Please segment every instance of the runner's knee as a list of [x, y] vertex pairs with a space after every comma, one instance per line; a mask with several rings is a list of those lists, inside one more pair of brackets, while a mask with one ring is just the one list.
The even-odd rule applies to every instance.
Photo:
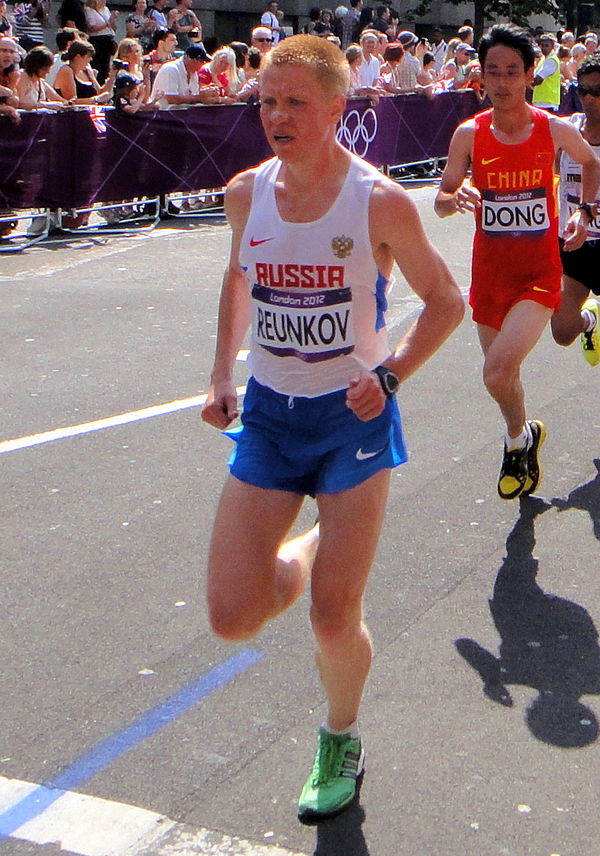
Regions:
[[[551, 330], [554, 341], [561, 346], [567, 347], [573, 343], [581, 331], [573, 325], [560, 320], [556, 315], [551, 320]], [[579, 313], [575, 318], [575, 325], [577, 325], [577, 320], [581, 320]]]
[[342, 641], [346, 638], [355, 635], [362, 625], [362, 609], [360, 603], [349, 602], [343, 605], [336, 601], [322, 604], [314, 603], [311, 608], [311, 622], [315, 635], [321, 642], [330, 644]]
[[499, 359], [486, 360], [483, 369], [483, 381], [486, 388], [492, 397], [496, 397], [503, 394], [513, 387], [515, 379], [518, 375], [518, 371], [507, 361]]
[[216, 635], [228, 641], [241, 641], [252, 638], [261, 630], [268, 617], [263, 610], [259, 610], [244, 603], [234, 603], [229, 600], [208, 594], [208, 609], [211, 628]]

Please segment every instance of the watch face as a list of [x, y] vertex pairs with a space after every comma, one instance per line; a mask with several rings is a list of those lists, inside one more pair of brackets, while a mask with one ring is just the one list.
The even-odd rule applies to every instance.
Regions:
[[399, 386], [399, 382], [397, 376], [390, 370], [386, 372], [385, 379], [386, 386], [391, 394], [394, 394], [397, 390]]

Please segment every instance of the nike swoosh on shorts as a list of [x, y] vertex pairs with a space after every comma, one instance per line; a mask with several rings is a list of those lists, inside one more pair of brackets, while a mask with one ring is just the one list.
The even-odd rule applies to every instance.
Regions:
[[382, 448], [373, 452], [364, 452], [360, 447], [356, 454], [356, 459], [360, 461], [361, 460], [366, 460], [376, 456], [380, 454], [384, 450]]

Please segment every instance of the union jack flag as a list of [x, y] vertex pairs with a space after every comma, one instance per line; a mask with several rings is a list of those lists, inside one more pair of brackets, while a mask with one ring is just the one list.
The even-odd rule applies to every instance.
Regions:
[[88, 108], [90, 118], [93, 125], [98, 134], [102, 134], [106, 133], [107, 124], [106, 123], [105, 111], [103, 107], [96, 105], [92, 105]]

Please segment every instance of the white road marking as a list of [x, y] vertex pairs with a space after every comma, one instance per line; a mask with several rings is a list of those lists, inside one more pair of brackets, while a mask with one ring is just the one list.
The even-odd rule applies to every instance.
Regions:
[[[37, 265], [29, 269], [25, 269], [14, 275], [0, 275], [0, 282], [13, 282], [31, 277], [48, 277], [97, 261], [99, 254], [105, 259], [128, 252], [138, 246], [140, 242], [151, 239], [188, 236], [190, 232], [167, 228], [133, 235], [114, 236], [90, 235], [90, 240], [94, 246], [86, 246], [85, 249], [103, 251], [96, 253], [90, 253], [71, 261], [56, 266], [46, 265]], [[130, 241], [126, 246], [120, 246], [108, 251], [106, 249], [106, 243], [109, 238], [118, 237]], [[208, 231], [208, 226], [194, 231], [194, 235], [201, 231]], [[78, 240], [85, 235], [82, 234], [75, 239]], [[43, 250], [43, 245], [36, 249]], [[81, 244], [78, 249], [82, 249]]]
[[[78, 425], [68, 426], [40, 433], [4, 441], [0, 441], [0, 454], [39, 445], [57, 440], [69, 438], [83, 434], [114, 427], [202, 405], [206, 399], [206, 394], [195, 396], [116, 415], [109, 417], [84, 423]], [[246, 386], [236, 387], [237, 395], [244, 395]]]
[[[306, 856], [277, 847], [264, 846], [203, 828], [195, 829], [175, 822], [167, 817], [145, 809], [70, 791], [60, 791], [58, 796], [44, 787], [25, 781], [0, 777], [0, 838], [4, 828], [11, 838], [41, 845], [58, 844], [62, 850], [81, 856], [165, 856], [176, 853], [180, 856], [220, 854], [234, 856]], [[44, 810], [12, 831], [10, 821], [10, 810], [34, 794], [42, 802], [50, 803]]]

